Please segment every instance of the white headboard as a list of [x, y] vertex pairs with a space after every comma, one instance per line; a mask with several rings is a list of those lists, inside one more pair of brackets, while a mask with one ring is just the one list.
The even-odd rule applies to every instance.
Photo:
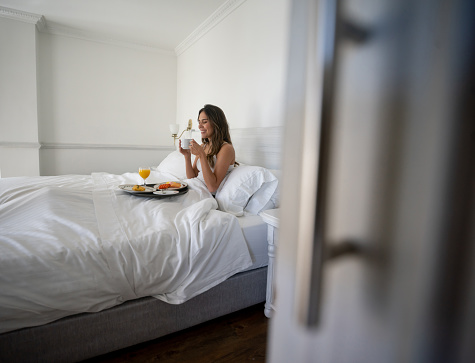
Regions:
[[236, 152], [236, 161], [245, 164], [261, 166], [270, 169], [281, 169], [282, 139], [283, 131], [283, 127], [258, 127], [254, 128], [231, 129], [230, 132], [232, 142]]

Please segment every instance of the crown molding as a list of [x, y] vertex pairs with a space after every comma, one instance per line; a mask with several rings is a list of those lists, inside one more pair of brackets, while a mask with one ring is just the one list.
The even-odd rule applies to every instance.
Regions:
[[197, 28], [183, 41], [175, 48], [175, 54], [178, 56], [184, 52], [192, 45], [223, 20], [245, 2], [247, 0], [229, 0], [221, 6], [212, 14]]
[[0, 6], [0, 17], [2, 17], [33, 24], [37, 26], [38, 30], [42, 30], [45, 26], [45, 20], [43, 16], [38, 14], [31, 13], [18, 10], [4, 7]]
[[0, 17], [3, 17], [36, 25], [38, 31], [45, 33], [73, 38], [89, 41], [112, 45], [129, 48], [157, 53], [168, 56], [175, 57], [175, 52], [171, 50], [164, 50], [152, 45], [139, 43], [132, 40], [124, 40], [116, 39], [93, 32], [89, 32], [57, 24], [51, 21], [46, 21], [44, 16], [38, 14], [30, 13], [0, 6]]
[[164, 50], [152, 45], [139, 43], [132, 40], [121, 40], [110, 37], [94, 32], [90, 32], [57, 24], [48, 20], [42, 32], [50, 34], [73, 38], [88, 41], [123, 47], [152, 52], [168, 56], [175, 56], [174, 52], [170, 50]]
[[181, 54], [245, 2], [247, 0], [228, 0], [212, 14], [182, 42], [176, 47], [174, 51], [165, 50], [152, 45], [139, 43], [132, 40], [124, 40], [116, 39], [93, 32], [89, 32], [57, 24], [53, 22], [45, 20], [44, 16], [38, 14], [30, 13], [10, 8], [0, 7], [0, 17], [3, 17], [34, 24], [40, 32], [84, 40], [140, 50], [153, 52], [168, 56], [177, 56]]

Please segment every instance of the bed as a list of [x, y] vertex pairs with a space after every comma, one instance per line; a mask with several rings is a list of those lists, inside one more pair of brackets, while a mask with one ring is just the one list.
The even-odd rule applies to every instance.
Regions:
[[8, 178], [0, 181], [0, 361], [37, 361], [54, 362], [79, 361], [156, 338], [238, 310], [265, 301], [267, 269], [267, 228], [258, 213], [278, 206], [278, 180], [276, 172], [259, 166], [241, 164], [228, 175], [214, 197], [199, 179], [184, 179], [183, 157], [175, 150], [150, 174], [147, 183], [151, 185], [175, 179], [187, 187], [178, 194], [169, 196], [139, 195], [122, 190], [118, 186], [140, 184], [142, 180], [137, 173], [76, 175]]

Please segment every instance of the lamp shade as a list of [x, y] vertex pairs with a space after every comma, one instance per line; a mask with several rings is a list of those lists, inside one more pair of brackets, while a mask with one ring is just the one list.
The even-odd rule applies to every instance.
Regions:
[[178, 134], [179, 130], [179, 125], [175, 123], [176, 124], [170, 124], [169, 127], [171, 134], [174, 135]]

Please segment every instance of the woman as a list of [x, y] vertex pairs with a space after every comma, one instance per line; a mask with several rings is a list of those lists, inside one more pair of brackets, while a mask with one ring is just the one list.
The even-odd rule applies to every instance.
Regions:
[[[186, 170], [187, 178], [191, 178], [198, 177], [205, 183], [209, 191], [214, 195], [227, 174], [234, 168], [235, 163], [235, 151], [231, 141], [228, 124], [224, 113], [219, 107], [207, 104], [199, 111], [198, 118], [198, 125], [203, 143], [200, 145], [193, 140], [190, 143], [190, 149], [183, 149], [179, 140], [179, 150], [185, 157]], [[191, 154], [196, 156], [192, 166], [191, 159]]]

